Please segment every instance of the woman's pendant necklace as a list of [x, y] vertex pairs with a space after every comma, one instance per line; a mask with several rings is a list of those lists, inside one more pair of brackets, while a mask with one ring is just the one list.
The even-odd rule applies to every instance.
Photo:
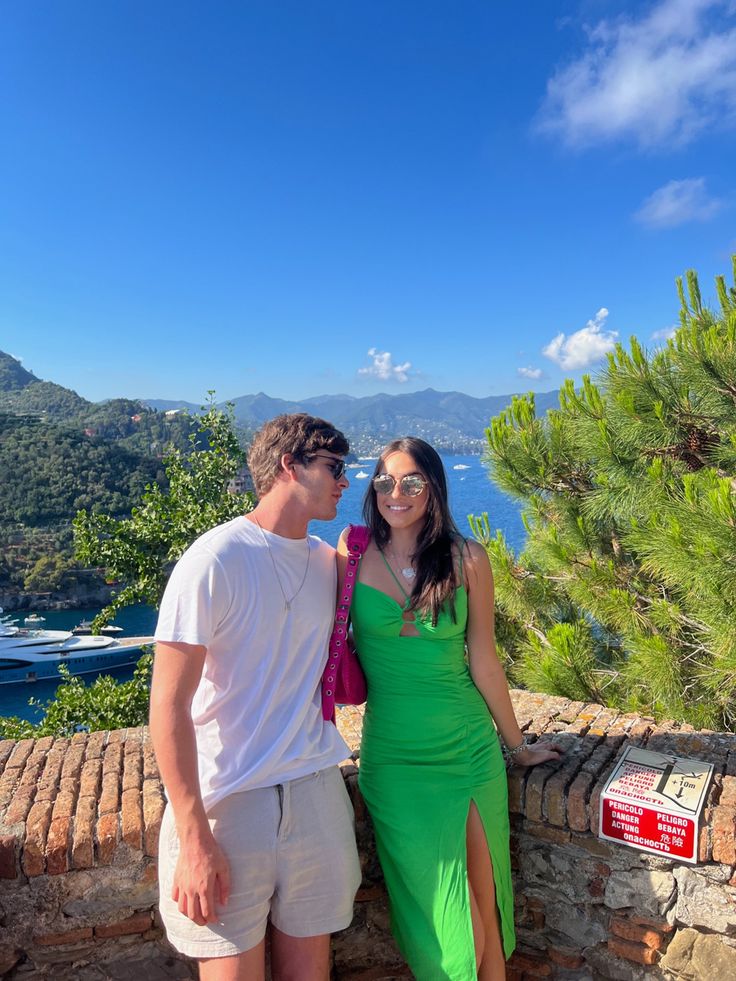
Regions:
[[311, 555], [311, 549], [309, 543], [309, 539], [306, 540], [307, 550], [307, 556], [305, 570], [300, 584], [295, 593], [289, 598], [287, 598], [276, 564], [270, 545], [263, 529], [257, 519], [253, 515], [253, 520], [259, 528], [262, 537], [265, 544], [272, 563], [274, 574], [283, 598], [285, 611], [288, 615], [291, 609], [291, 605], [301, 591], [305, 583], [308, 573]]
[[396, 557], [395, 553], [392, 548], [391, 555], [396, 567], [399, 568], [401, 574], [407, 581], [412, 582], [416, 576], [416, 571], [412, 564], [402, 568]]

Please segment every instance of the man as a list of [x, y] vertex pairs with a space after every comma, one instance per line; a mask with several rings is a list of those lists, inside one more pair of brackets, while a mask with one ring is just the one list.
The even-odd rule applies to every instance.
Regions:
[[322, 720], [320, 682], [333, 620], [336, 585], [334, 549], [306, 533], [310, 519], [331, 520], [348, 482], [344, 475], [347, 440], [328, 423], [305, 414], [277, 416], [256, 434], [248, 458], [259, 503], [253, 512], [210, 530], [193, 544], [175, 567], [163, 597], [156, 633], [157, 644], [151, 696], [150, 730], [169, 802], [162, 823], [159, 856], [161, 912], [170, 942], [181, 952], [198, 959], [201, 981], [260, 981], [265, 975], [265, 932], [270, 920], [272, 975], [280, 981], [324, 981], [328, 978], [330, 933], [348, 926], [360, 877], [351, 808], [337, 764], [350, 753], [334, 726]]

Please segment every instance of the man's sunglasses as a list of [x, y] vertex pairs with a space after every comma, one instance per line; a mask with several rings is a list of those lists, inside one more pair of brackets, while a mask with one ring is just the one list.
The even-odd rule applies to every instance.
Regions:
[[[398, 482], [400, 492], [403, 496], [412, 497], [419, 496], [424, 490], [427, 485], [427, 481], [419, 474], [409, 474], [402, 477]], [[372, 483], [373, 487], [377, 494], [384, 496], [392, 493], [398, 481], [391, 474], [382, 474], [373, 478]]]
[[309, 463], [314, 459], [319, 459], [325, 461], [328, 469], [336, 481], [341, 479], [344, 475], [346, 471], [346, 464], [344, 460], [329, 456], [322, 455], [315, 453], [305, 458], [305, 462]]

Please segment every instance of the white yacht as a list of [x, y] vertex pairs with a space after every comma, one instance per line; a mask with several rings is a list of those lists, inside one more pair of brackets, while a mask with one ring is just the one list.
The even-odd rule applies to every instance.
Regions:
[[154, 642], [152, 637], [138, 637], [118, 639], [108, 636], [74, 636], [71, 631], [22, 629], [11, 627], [4, 628], [0, 624], [0, 685], [4, 684], [60, 677], [59, 666], [64, 663], [72, 674], [99, 673], [107, 669], [125, 666], [138, 660], [141, 646]]

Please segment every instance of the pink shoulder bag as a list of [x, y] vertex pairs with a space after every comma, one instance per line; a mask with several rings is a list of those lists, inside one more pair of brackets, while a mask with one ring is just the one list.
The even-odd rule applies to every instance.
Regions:
[[353, 644], [348, 637], [349, 612], [360, 560], [370, 541], [370, 530], [366, 526], [350, 525], [347, 540], [348, 555], [345, 575], [338, 598], [334, 625], [329, 643], [327, 665], [322, 677], [322, 712], [324, 721], [335, 721], [335, 704], [346, 704], [359, 705], [366, 701], [367, 693], [366, 680]]

